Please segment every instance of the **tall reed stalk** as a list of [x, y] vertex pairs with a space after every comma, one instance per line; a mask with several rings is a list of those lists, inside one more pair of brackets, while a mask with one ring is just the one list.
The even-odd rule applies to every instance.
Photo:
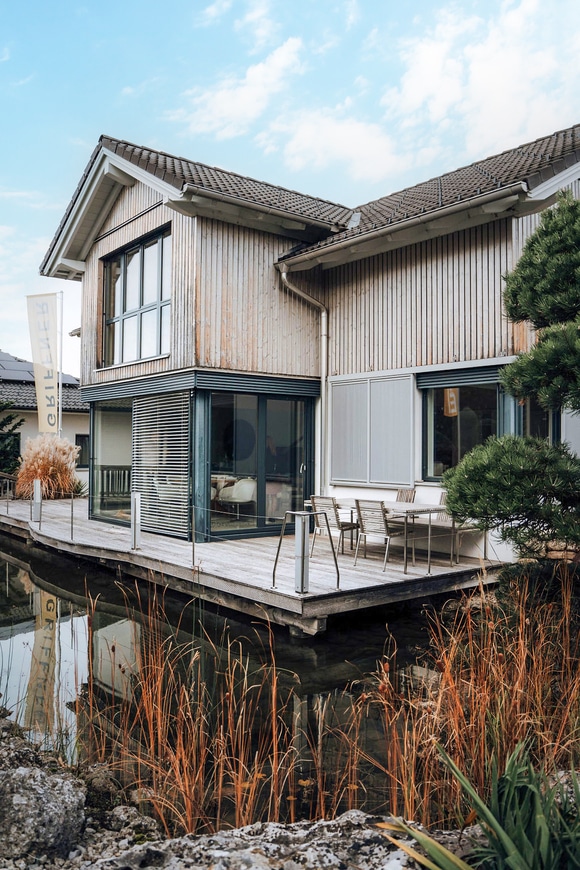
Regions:
[[82, 737], [86, 758], [109, 762], [161, 820], [167, 833], [208, 831], [260, 821], [328, 818], [353, 806], [412, 819], [427, 825], [461, 823], [468, 811], [455, 778], [441, 761], [439, 744], [483, 796], [488, 792], [492, 760], [501, 770], [510, 754], [523, 741], [536, 764], [570, 767], [578, 763], [580, 730], [580, 679], [578, 634], [572, 623], [572, 581], [563, 572], [560, 600], [530, 603], [530, 593], [524, 578], [503, 607], [491, 605], [483, 594], [465, 600], [450, 622], [434, 613], [430, 619], [431, 647], [411, 680], [404, 680], [397, 668], [395, 643], [390, 639], [375, 672], [343, 691], [304, 699], [276, 667], [273, 631], [269, 631], [261, 662], [248, 652], [249, 645], [226, 635], [217, 643], [204, 634], [184, 642], [166, 623], [162, 598], [153, 592], [146, 604], [138, 601], [140, 632], [134, 643], [139, 655], [121, 697], [99, 686], [97, 663], [91, 660], [92, 674], [81, 700], [85, 724]]

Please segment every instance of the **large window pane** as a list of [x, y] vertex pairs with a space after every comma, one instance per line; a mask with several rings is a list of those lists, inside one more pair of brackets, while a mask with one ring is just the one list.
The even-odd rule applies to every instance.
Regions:
[[144, 247], [143, 291], [142, 304], [144, 306], [150, 305], [157, 300], [159, 279], [158, 270], [158, 258], [159, 244], [157, 239], [153, 243]]
[[140, 281], [141, 277], [140, 270], [140, 265], [141, 261], [140, 250], [127, 253], [126, 260], [126, 288], [125, 311], [133, 311], [140, 306]]
[[157, 309], [151, 309], [141, 314], [141, 349], [140, 358], [146, 358], [156, 355], [157, 351]]
[[165, 354], [169, 353], [170, 347], [170, 321], [171, 309], [169, 305], [166, 305], [161, 308], [161, 345], [160, 350], [161, 354]]
[[426, 461], [426, 477], [440, 477], [445, 470], [458, 464], [461, 458], [475, 446], [484, 442], [489, 436], [497, 434], [497, 384], [485, 384], [431, 389], [426, 391], [425, 399]]
[[139, 358], [138, 349], [138, 316], [132, 316], [123, 320], [123, 362], [133, 361]]
[[211, 527], [213, 532], [246, 527], [254, 527], [258, 524], [257, 515], [257, 471], [258, 398], [254, 395], [239, 395], [228, 393], [213, 393], [212, 398], [211, 425], [211, 498], [212, 504]]
[[171, 296], [171, 266], [172, 262], [171, 253], [171, 235], [167, 235], [163, 237], [162, 266], [162, 285], [161, 300], [169, 300]]
[[94, 462], [91, 471], [91, 499], [90, 510], [91, 516], [105, 516], [117, 522], [130, 522], [130, 514], [132, 429], [132, 404], [130, 398], [97, 403], [94, 410], [93, 441]]

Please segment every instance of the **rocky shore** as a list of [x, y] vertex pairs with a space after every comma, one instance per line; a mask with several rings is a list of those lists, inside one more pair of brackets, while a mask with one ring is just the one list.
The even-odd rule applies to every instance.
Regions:
[[[168, 870], [337, 870], [392, 870], [415, 865], [402, 850], [390, 844], [375, 824], [382, 819], [353, 809], [333, 821], [303, 822], [290, 825], [262, 823], [209, 835], [187, 836], [171, 839], [164, 838], [156, 820], [141, 814], [134, 806], [114, 805], [115, 784], [105, 768], [93, 767], [77, 775], [68, 770], [52, 755], [41, 752], [27, 741], [14, 723], [0, 715], [0, 870], [88, 870], [142, 870], [147, 867]], [[468, 851], [468, 838], [449, 831], [437, 837], [459, 855]]]

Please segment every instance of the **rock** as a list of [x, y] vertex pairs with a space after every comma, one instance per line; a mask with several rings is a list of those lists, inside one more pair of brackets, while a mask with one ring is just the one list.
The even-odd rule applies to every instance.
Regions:
[[66, 856], [76, 844], [84, 824], [85, 785], [69, 773], [51, 774], [37, 768], [21, 766], [11, 770], [3, 770], [0, 774], [0, 856], [13, 859], [22, 858], [30, 854]]
[[406, 866], [406, 857], [403, 852], [390, 844], [375, 825], [379, 819], [353, 809], [332, 821], [304, 822], [287, 825], [272, 823], [261, 823], [212, 835], [187, 836], [134, 846], [119, 856], [100, 860], [94, 866], [100, 870], [143, 870], [147, 868], [162, 868], [166, 870], [282, 870], [394, 870]]

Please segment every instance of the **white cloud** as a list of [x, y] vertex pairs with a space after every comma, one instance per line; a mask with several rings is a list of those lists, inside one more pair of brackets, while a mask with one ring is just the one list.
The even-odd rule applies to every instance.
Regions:
[[192, 133], [213, 133], [220, 139], [243, 135], [266, 110], [273, 96], [284, 90], [289, 84], [290, 77], [302, 73], [300, 57], [302, 50], [302, 40], [290, 37], [285, 43], [276, 49], [263, 61], [248, 68], [243, 78], [227, 78], [206, 90], [194, 89], [184, 94], [191, 101], [191, 108], [185, 108], [169, 114], [169, 119], [185, 122]]
[[[422, 35], [401, 45], [399, 54], [404, 70], [398, 86], [388, 90], [383, 98], [387, 121], [398, 126], [401, 141], [415, 130], [436, 150], [445, 137], [454, 136], [453, 152], [465, 154], [465, 160], [476, 159], [566, 126], [577, 120], [580, 103], [580, 67], [577, 63], [580, 25], [580, 7], [576, 0], [560, 0], [557, 14], [551, 17], [540, 0], [505, 0], [487, 20], [464, 14], [458, 6], [441, 10], [434, 32]], [[415, 140], [416, 149], [422, 144], [420, 138]], [[566, 22], [566, 28], [559, 28], [561, 20]]]
[[7, 62], [10, 58], [10, 52], [8, 48], [4, 47], [0, 54], [0, 63]]
[[360, 14], [358, 0], [346, 0], [345, 5], [346, 19], [345, 23], [347, 31], [350, 29], [356, 24], [360, 17]]
[[377, 124], [360, 121], [353, 118], [343, 117], [331, 110], [321, 111], [304, 111], [284, 120], [280, 119], [270, 126], [268, 132], [257, 137], [258, 144], [268, 153], [276, 148], [276, 142], [283, 139], [284, 143], [282, 150], [285, 162], [294, 172], [309, 169], [323, 169], [340, 165], [354, 181], [380, 182], [408, 167], [408, 159], [399, 155], [391, 137]]
[[217, 23], [231, 8], [233, 0], [215, 0], [215, 1], [203, 9], [197, 19], [198, 26], [208, 26]]
[[269, 0], [249, 0], [247, 11], [243, 18], [239, 19], [235, 22], [235, 28], [240, 31], [245, 30], [249, 32], [252, 43], [253, 50], [256, 51], [266, 45], [271, 44], [278, 30], [278, 26], [272, 18], [270, 14], [271, 5]]

